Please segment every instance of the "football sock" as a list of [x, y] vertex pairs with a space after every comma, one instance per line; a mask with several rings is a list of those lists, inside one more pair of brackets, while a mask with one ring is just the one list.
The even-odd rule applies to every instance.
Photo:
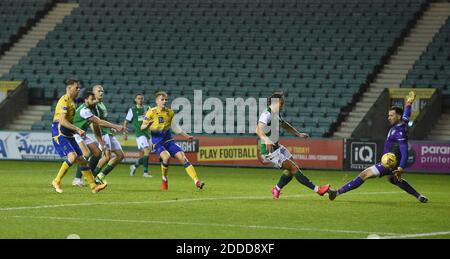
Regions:
[[[78, 163], [77, 168], [76, 178], [81, 179], [82, 176], [81, 167]], [[93, 156], [91, 155], [87, 157], [85, 156], [82, 157], [87, 161], [91, 161], [90, 160]]]
[[81, 179], [82, 175], [81, 169], [80, 165], [77, 165], [77, 172], [75, 178], [80, 179]]
[[298, 182], [299, 182], [305, 186], [311, 189], [311, 190], [315, 190], [316, 189], [316, 185], [314, 185], [300, 170], [294, 175]]
[[62, 179], [67, 172], [68, 170], [72, 165], [69, 161], [65, 160], [62, 164], [58, 173], [55, 179], [53, 179], [57, 182], [61, 182]]
[[147, 173], [148, 173], [148, 162], [149, 156], [143, 156], [142, 159], [143, 159], [143, 163], [144, 171], [142, 172]]
[[97, 166], [94, 170], [93, 172], [94, 178], [96, 176], [101, 172], [102, 168]]
[[89, 160], [89, 166], [92, 172], [93, 171], [95, 170], [99, 160], [101, 159], [101, 154], [100, 156], [96, 156], [92, 155]]
[[83, 175], [86, 179], [88, 183], [90, 188], [93, 189], [95, 188], [96, 184], [93, 176], [91, 171], [89, 167], [85, 166], [87, 167], [81, 167], [81, 170]]
[[137, 160], [134, 164], [136, 167], [139, 167], [139, 165], [143, 164], [143, 157], [141, 157], [141, 158]]
[[184, 165], [185, 169], [187, 173], [191, 178], [194, 182], [197, 182], [198, 181], [198, 177], [195, 169], [191, 164], [190, 162], [186, 162]]
[[358, 175], [356, 178], [344, 185], [340, 188], [337, 192], [338, 195], [342, 194], [357, 188], [363, 184], [364, 182]]
[[402, 189], [406, 192], [412, 195], [417, 198], [421, 195], [405, 180], [403, 178], [402, 181], [399, 181], [393, 177], [391, 179], [390, 177], [390, 182], [395, 185]]
[[113, 170], [115, 166], [113, 165], [107, 164], [106, 166], [102, 171], [102, 173], [106, 176]]
[[162, 179], [165, 181], [169, 180], [168, 179], [167, 176], [168, 178], [168, 168], [169, 170], [168, 166], [170, 165], [162, 163], [161, 164]]
[[280, 178], [279, 181], [276, 186], [277, 189], [280, 190], [290, 182], [293, 178], [294, 177], [290, 174], [287, 174], [283, 173]]

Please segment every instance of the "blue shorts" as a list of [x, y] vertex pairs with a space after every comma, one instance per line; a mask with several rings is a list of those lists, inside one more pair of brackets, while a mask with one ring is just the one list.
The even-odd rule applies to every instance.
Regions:
[[161, 152], [166, 151], [168, 151], [171, 157], [174, 157], [178, 152], [183, 151], [179, 145], [174, 141], [176, 140], [169, 140], [169, 141], [162, 143], [155, 144], [153, 147], [156, 153], [160, 156]]
[[74, 137], [69, 137], [61, 135], [58, 129], [58, 123], [53, 123], [52, 126], [52, 141], [56, 151], [59, 155], [61, 158], [67, 157], [68, 154], [74, 152], [78, 155], [76, 156], [82, 156], [82, 152]]
[[393, 171], [395, 170], [391, 170], [384, 167], [381, 163], [378, 163], [371, 167], [372, 171], [377, 175], [375, 176], [382, 177], [388, 175], [393, 175]]

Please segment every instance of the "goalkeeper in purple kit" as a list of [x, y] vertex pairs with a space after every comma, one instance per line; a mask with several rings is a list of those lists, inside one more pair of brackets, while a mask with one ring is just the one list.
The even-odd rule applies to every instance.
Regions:
[[426, 203], [428, 199], [415, 190], [406, 180], [401, 177], [407, 164], [408, 154], [408, 147], [407, 128], [411, 113], [411, 106], [414, 101], [416, 96], [412, 90], [408, 96], [406, 104], [405, 111], [399, 107], [393, 107], [389, 110], [388, 119], [391, 125], [387, 138], [385, 142], [382, 161], [366, 169], [358, 176], [353, 180], [344, 185], [336, 191], [332, 191], [329, 195], [330, 200], [334, 200], [338, 196], [357, 188], [363, 184], [368, 179], [376, 177], [388, 176], [389, 182], [395, 185], [412, 195], [422, 203]]

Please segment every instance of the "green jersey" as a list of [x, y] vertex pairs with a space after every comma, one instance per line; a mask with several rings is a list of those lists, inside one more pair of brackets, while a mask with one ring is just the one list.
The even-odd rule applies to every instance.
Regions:
[[[104, 103], [102, 102], [96, 104], [96, 109], [98, 116], [100, 119], [108, 121], [107, 118], [108, 114], [107, 109]], [[101, 127], [102, 135], [113, 135], [113, 133], [111, 129], [109, 128]]]
[[94, 114], [93, 110], [84, 104], [81, 104], [76, 110], [74, 118], [74, 125], [79, 128], [85, 131], [87, 131], [91, 123], [88, 119], [94, 116]]
[[144, 119], [145, 115], [145, 112], [150, 108], [144, 106], [140, 108], [136, 107], [138, 106], [133, 106], [133, 107], [129, 109], [127, 114], [126, 116], [126, 120], [133, 125], [136, 137], [145, 136], [150, 139], [149, 132], [150, 131], [146, 130], [142, 131], [140, 128]]
[[[279, 125], [280, 125], [284, 122], [282, 118], [279, 115], [277, 116], [273, 114], [270, 108], [268, 108], [262, 112], [259, 118], [258, 122], [262, 122], [266, 125], [265, 130], [266, 134], [267, 138], [271, 136], [271, 132], [267, 132], [270, 128], [272, 120], [273, 119], [275, 118], [279, 120]], [[263, 156], [268, 154], [265, 143], [261, 138], [259, 141], [260, 152]], [[277, 140], [274, 144], [274, 150], [275, 150], [279, 147], [279, 143]]]

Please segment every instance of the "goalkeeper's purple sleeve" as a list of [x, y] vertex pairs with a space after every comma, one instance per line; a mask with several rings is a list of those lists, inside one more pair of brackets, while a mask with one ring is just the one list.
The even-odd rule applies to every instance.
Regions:
[[406, 105], [403, 115], [402, 120], [406, 122], [407, 123], [409, 122], [411, 114], [412, 108], [412, 106], [410, 105]]

